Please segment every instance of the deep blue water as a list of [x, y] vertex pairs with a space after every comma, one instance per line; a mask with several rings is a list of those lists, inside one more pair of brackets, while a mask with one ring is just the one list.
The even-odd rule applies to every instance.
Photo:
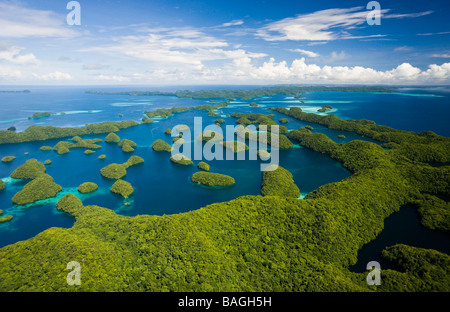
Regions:
[[[153, 124], [134, 127], [117, 132], [120, 137], [133, 140], [139, 145], [132, 154], [123, 153], [117, 145], [100, 142], [101, 148], [93, 155], [84, 155], [84, 149], [72, 149], [69, 154], [59, 155], [52, 151], [39, 151], [42, 145], [54, 146], [60, 139], [28, 143], [0, 145], [0, 158], [9, 155], [18, 157], [11, 164], [0, 163], [0, 176], [6, 183], [6, 190], [0, 193], [0, 207], [6, 215], [12, 214], [15, 218], [10, 222], [0, 225], [0, 247], [32, 237], [50, 227], [72, 227], [73, 218], [56, 210], [55, 204], [59, 198], [68, 193], [77, 194], [85, 204], [98, 205], [112, 209], [120, 214], [131, 216], [142, 214], [162, 215], [191, 211], [215, 202], [228, 201], [243, 195], [259, 195], [262, 178], [259, 160], [249, 160], [249, 153], [255, 153], [255, 149], [248, 151], [244, 160], [225, 161], [217, 160], [207, 161], [211, 166], [211, 172], [223, 173], [235, 177], [236, 183], [233, 187], [218, 190], [197, 186], [190, 182], [191, 175], [197, 171], [197, 160], [194, 166], [186, 167], [175, 165], [169, 161], [169, 154], [153, 152], [150, 145], [157, 139], [162, 139], [171, 144], [173, 138], [164, 134], [164, 130], [178, 124], [194, 125], [194, 117], [202, 117], [203, 126], [212, 124], [217, 117], [211, 117], [201, 110], [176, 114], [166, 119], [156, 118]], [[171, 96], [119, 96], [86, 94], [84, 90], [101, 88], [71, 87], [28, 87], [32, 92], [28, 94], [0, 93], [0, 130], [14, 126], [21, 132], [32, 124], [74, 127], [105, 121], [141, 120], [144, 111], [177, 106], [193, 106], [207, 104], [208, 100], [181, 99]], [[304, 111], [316, 112], [323, 104], [331, 104], [335, 109], [330, 112], [344, 118], [365, 118], [396, 128], [417, 131], [432, 130], [439, 134], [450, 136], [450, 127], [446, 124], [450, 109], [450, 94], [441, 89], [423, 90], [398, 90], [405, 94], [391, 94], [324, 92], [306, 93], [304, 103], [287, 96], [277, 96], [261, 99], [257, 108], [248, 107], [250, 102], [237, 99], [228, 106], [215, 112], [223, 116], [227, 124], [235, 124], [235, 119], [224, 115], [237, 111], [266, 113], [267, 107], [299, 105]], [[292, 172], [295, 181], [303, 196], [324, 184], [342, 180], [351, 174], [339, 164], [327, 156], [296, 146], [291, 150], [279, 151], [280, 165]], [[12, 205], [11, 198], [26, 183], [8, 178], [13, 170], [32, 157], [42, 161], [49, 159], [53, 162], [46, 170], [63, 189], [57, 197], [23, 207]], [[144, 164], [129, 168], [125, 179], [133, 185], [135, 192], [130, 198], [124, 199], [111, 193], [109, 189], [114, 182], [100, 176], [100, 169], [111, 163], [123, 163], [133, 154], [141, 157], [145, 160]], [[324, 133], [337, 142], [346, 142], [356, 139], [370, 140], [351, 133], [344, 133], [313, 124], [314, 131]], [[77, 186], [86, 181], [97, 183], [100, 189], [90, 194], [81, 195], [77, 191]], [[37, 119], [28, 120], [33, 113], [42, 111], [65, 113]], [[288, 117], [289, 123], [285, 125], [291, 130], [308, 124]], [[146, 88], [102, 88], [105, 91], [142, 90]], [[84, 138], [105, 138], [106, 134], [85, 136]], [[101, 154], [107, 154], [105, 161], [96, 159]], [[346, 139], [337, 139], [338, 134], [345, 134]], [[275, 120], [286, 116], [276, 113]]]
[[364, 246], [358, 253], [358, 261], [350, 270], [357, 272], [365, 272], [367, 263], [371, 261], [376, 261], [380, 263], [381, 269], [399, 269], [396, 265], [388, 261], [381, 256], [381, 252], [385, 247], [400, 244], [404, 244], [421, 248], [434, 249], [444, 253], [450, 254], [450, 235], [442, 231], [426, 229], [420, 222], [420, 217], [416, 208], [410, 205], [406, 205], [385, 220], [384, 228], [377, 238]]

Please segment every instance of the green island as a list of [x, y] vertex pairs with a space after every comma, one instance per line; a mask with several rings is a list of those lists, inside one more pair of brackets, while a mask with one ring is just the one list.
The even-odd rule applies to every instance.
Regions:
[[103, 160], [106, 159], [106, 155], [104, 154], [103, 154], [99, 156], [98, 157], [99, 160]]
[[252, 102], [248, 105], [251, 107], [258, 107], [258, 104], [254, 102]]
[[245, 117], [241, 117], [236, 120], [236, 123], [243, 126], [247, 126], [251, 124], [252, 124], [252, 120], [251, 122], [249, 119]]
[[27, 89], [23, 90], [0, 90], [0, 93], [31, 93], [31, 91]]
[[211, 112], [217, 109], [224, 107], [226, 107], [228, 102], [226, 101], [220, 103], [215, 105], [210, 104], [206, 104], [197, 106], [189, 107], [175, 107], [168, 109], [163, 108], [152, 111], [145, 111], [145, 114], [150, 118], [160, 116], [163, 118], [167, 118], [165, 117], [171, 116], [175, 113], [179, 113], [188, 111], [193, 110], [201, 110]]
[[29, 182], [18, 192], [12, 197], [12, 202], [17, 205], [23, 205], [35, 202], [36, 201], [54, 197], [62, 190], [62, 187], [54, 182], [52, 177], [49, 174], [42, 173], [37, 177]]
[[108, 143], [119, 143], [121, 139], [120, 138], [116, 133], [112, 132], [108, 134], [105, 138], [105, 142]]
[[272, 119], [276, 116], [272, 114], [265, 115], [267, 114], [255, 113], [246, 113], [248, 114], [240, 113], [233, 113], [232, 112], [231, 117], [238, 118], [236, 122], [238, 124], [240, 124], [244, 126], [249, 126], [247, 125], [253, 124], [257, 125], [257, 130], [261, 126], [267, 126], [266, 131], [271, 131], [271, 126], [278, 126], [278, 124]]
[[289, 132], [286, 126], [282, 125], [280, 127], [279, 125], [278, 133], [281, 134], [287, 134]]
[[43, 151], [51, 151], [52, 149], [52, 147], [48, 146], [44, 146], [40, 147], [40, 150]]
[[287, 123], [290, 121], [286, 118], [281, 118], [279, 121], [279, 123], [285, 124], [283, 123]]
[[221, 115], [214, 112], [213, 111], [209, 111], [207, 114], [208, 116], [215, 117], [221, 117]]
[[51, 165], [52, 163], [52, 161], [50, 160], [45, 160], [44, 163], [44, 165]]
[[97, 152], [92, 150], [91, 150], [87, 149], [89, 150], [85, 150], [84, 154], [87, 155], [93, 154]]
[[49, 139], [61, 138], [75, 136], [79, 136], [89, 134], [96, 134], [116, 132], [120, 130], [139, 125], [137, 122], [129, 120], [130, 121], [114, 122], [105, 122], [87, 125], [80, 128], [62, 128], [50, 126], [43, 126], [33, 125], [29, 127], [23, 132], [16, 132], [4, 130], [0, 130], [0, 144], [13, 143], [20, 143], [34, 141], [43, 141]]
[[205, 162], [201, 161], [202, 162], [199, 162], [197, 166], [199, 170], [208, 171], [210, 170], [210, 165]]
[[201, 134], [200, 133], [196, 139], [197, 141], [210, 142], [208, 141], [214, 142], [223, 141], [224, 139], [223, 135], [218, 132], [217, 132], [210, 130], [205, 130]]
[[171, 135], [172, 133], [172, 129], [168, 128], [169, 129], [166, 129], [164, 133], [168, 135]]
[[133, 154], [125, 163], [121, 164], [113, 163], [108, 165], [100, 170], [101, 175], [106, 178], [111, 179], [120, 179], [126, 175], [127, 173], [127, 169], [132, 166], [143, 163], [144, 161], [141, 157], [134, 155]]
[[2, 158], [2, 162], [4, 163], [8, 163], [11, 162], [17, 158], [14, 156], [6, 156]]
[[190, 127], [187, 125], [177, 125], [179, 126], [175, 126], [177, 127], [175, 128], [177, 132], [181, 132], [185, 131], [190, 130]]
[[[10, 221], [14, 218], [13, 217], [12, 215], [8, 215], [6, 216], [0, 217], [0, 225], [1, 223], [5, 223]], [[0, 216], [4, 213], [3, 212], [0, 208]], [[1, 191], [1, 187], [0, 189]]]
[[185, 143], [184, 139], [180, 137], [176, 137], [173, 139], [173, 143], [176, 144], [181, 145]]
[[225, 120], [221, 118], [216, 119], [214, 122], [216, 123], [214, 124], [219, 124], [220, 125], [225, 123]]
[[134, 190], [132, 186], [129, 182], [122, 180], [118, 179], [112, 186], [110, 190], [111, 190], [112, 193], [118, 194], [125, 198], [128, 198], [132, 193], [133, 195]]
[[243, 151], [247, 151], [249, 148], [244, 142], [236, 141], [226, 141], [224, 142], [220, 142], [220, 143], [223, 147], [228, 149], [232, 152], [234, 153], [238, 153]]
[[287, 198], [300, 198], [300, 191], [296, 184], [294, 183], [292, 174], [287, 170], [280, 166], [274, 165], [270, 165], [263, 173], [263, 179], [261, 189], [261, 194], [264, 196], [281, 196]]
[[[417, 133], [389, 128], [368, 120], [343, 120], [331, 114], [326, 116], [304, 113], [298, 108], [272, 108], [279, 112], [308, 123], [315, 123], [337, 130], [354, 132], [384, 143], [388, 150], [374, 143], [356, 140], [341, 144], [336, 143], [326, 135], [303, 128], [289, 132], [288, 138], [309, 149], [327, 155], [340, 163], [353, 174], [341, 181], [323, 185], [300, 200], [294, 197], [295, 185], [284, 170], [262, 173], [267, 191], [266, 196], [243, 196], [227, 202], [215, 203], [191, 212], [163, 216], [143, 215], [132, 217], [119, 215], [110, 209], [94, 206], [85, 206], [75, 195], [67, 194], [58, 201], [56, 208], [73, 216], [76, 222], [71, 229], [50, 228], [29, 239], [0, 249], [0, 290], [5, 291], [241, 291], [378, 291], [382, 292], [399, 291], [450, 291], [450, 255], [436, 251], [399, 244], [383, 249], [382, 256], [398, 266], [399, 270], [383, 269], [381, 286], [367, 286], [365, 273], [354, 273], [349, 268], [357, 262], [358, 250], [377, 237], [383, 229], [385, 219], [406, 204], [418, 205], [424, 226], [442, 229], [449, 229], [448, 204], [441, 202], [439, 196], [450, 196], [450, 166], [430, 166], [428, 162], [445, 163], [450, 161], [450, 139], [428, 132]], [[89, 264], [83, 272], [83, 283], [78, 287], [69, 286], [63, 277], [67, 275], [66, 264], [74, 259], [82, 259]], [[291, 192], [286, 196], [278, 183], [287, 183]], [[41, 279], [44, 266], [46, 279]]]
[[260, 132], [255, 133], [248, 127], [241, 125], [236, 128], [235, 132], [240, 138], [251, 141], [257, 141], [261, 144], [262, 143], [266, 144], [271, 145], [280, 149], [290, 149], [293, 147], [293, 143], [283, 134], [279, 134], [277, 135], [273, 133], [269, 132], [260, 133]]
[[289, 149], [293, 148], [293, 143], [289, 140], [287, 136], [282, 134], [276, 135], [275, 135], [268, 133], [267, 136], [267, 143], [273, 147], [276, 147], [280, 149]]
[[12, 215], [8, 215], [6, 216], [0, 217], [0, 223], [5, 223], [10, 221], [14, 218], [13, 217]]
[[265, 150], [258, 150], [257, 152], [257, 156], [259, 156], [261, 160], [265, 161], [269, 159], [270, 159], [271, 156], [269, 152]]
[[89, 193], [94, 191], [98, 189], [98, 185], [94, 183], [90, 182], [86, 182], [79, 185], [78, 190], [81, 193]]
[[140, 123], [145, 124], [150, 124], [154, 122], [154, 120], [149, 118], [146, 116], [145, 115], [142, 119], [142, 122]]
[[75, 142], [73, 143], [78, 143], [82, 142], [83, 139], [79, 136], [75, 136], [71, 138], [70, 141]]
[[123, 164], [112, 163], [101, 169], [100, 172], [103, 177], [111, 179], [119, 179], [126, 175], [127, 172], [125, 166], [123, 166]]
[[[256, 114], [252, 115], [263, 115], [255, 118], [255, 123], [263, 122], [267, 127], [267, 132], [261, 133], [259, 132], [255, 133], [249, 128], [241, 124], [235, 131], [238, 136], [243, 139], [253, 141], [258, 141], [258, 142], [276, 146], [275, 144], [278, 144], [278, 148], [283, 149], [289, 149], [294, 146], [292, 143], [283, 133], [288, 133], [287, 127], [283, 126], [278, 126], [277, 123], [272, 120], [272, 115]], [[278, 135], [271, 133], [272, 128], [271, 127], [272, 125], [277, 126], [279, 131]], [[258, 127], [263, 124], [259, 124]], [[273, 141], [271, 140], [273, 136]]]
[[130, 153], [135, 151], [135, 149], [131, 146], [128, 144], [126, 144], [122, 146], [122, 151], [126, 153]]
[[327, 104], [328, 105], [323, 105], [319, 110], [318, 108], [318, 112], [324, 113], [325, 112], [328, 110], [334, 109], [333, 108], [332, 106]]
[[166, 142], [160, 139], [158, 139], [153, 142], [152, 147], [153, 150], [159, 152], [161, 151], [165, 152], [169, 152], [169, 154], [172, 150], [172, 146]]
[[176, 154], [170, 157], [170, 161], [176, 164], [182, 165], [185, 166], [193, 165], [192, 159], [191, 161], [187, 156], [186, 156], [182, 154]]
[[102, 148], [99, 144], [95, 144], [102, 141], [101, 139], [88, 139], [82, 140], [80, 137], [76, 136], [71, 139], [72, 142], [66, 141], [59, 141], [52, 149], [60, 155], [68, 153], [72, 148], [83, 148], [89, 150], [94, 150]]
[[52, 115], [53, 115], [57, 114], [53, 112], [37, 112], [32, 115], [33, 116], [28, 117], [28, 119], [35, 119], [44, 117], [48, 117]]
[[192, 183], [202, 184], [202, 185], [214, 187], [215, 186], [230, 186], [235, 184], [235, 180], [231, 177], [223, 174], [214, 173], [202, 171], [201, 171], [194, 173], [191, 178]]
[[5, 190], [6, 186], [3, 180], [0, 179], [0, 191], [1, 191]]
[[338, 138], [345, 139], [346, 138], [345, 135], [338, 135]]
[[34, 179], [41, 175], [45, 173], [46, 171], [45, 165], [40, 162], [36, 159], [29, 159], [23, 164], [14, 170], [11, 174], [11, 178], [16, 179]]
[[134, 149], [137, 145], [134, 141], [127, 139], [123, 139], [119, 142], [118, 146], [122, 148], [122, 151], [127, 153], [135, 151], [134, 150]]

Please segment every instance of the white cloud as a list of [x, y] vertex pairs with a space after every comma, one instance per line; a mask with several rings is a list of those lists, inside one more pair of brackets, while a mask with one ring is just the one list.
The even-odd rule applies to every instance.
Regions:
[[95, 76], [96, 79], [100, 81], [121, 82], [125, 82], [130, 81], [130, 77], [125, 76], [121, 75], [104, 75], [103, 74]]
[[79, 58], [76, 58], [76, 59], [66, 56], [60, 56], [57, 60], [61, 62], [74, 63], [80, 63], [83, 61]]
[[440, 54], [432, 54], [431, 57], [442, 58], [450, 58], [450, 53], [444, 53]]
[[422, 36], [426, 36], [439, 35], [450, 34], [450, 31], [444, 31], [444, 32], [428, 33], [419, 33], [416, 35]]
[[127, 75], [117, 76], [100, 75], [96, 77], [104, 81], [115, 82], [144, 83], [151, 83], [162, 84], [167, 83], [194, 84], [199, 83], [228, 84], [232, 83], [263, 84], [286, 83], [290, 84], [313, 83], [352, 84], [432, 84], [450, 83], [450, 63], [445, 63], [441, 65], [431, 64], [426, 70], [422, 70], [408, 63], [404, 63], [390, 70], [380, 71], [369, 67], [357, 66], [320, 66], [316, 64], [307, 64], [304, 58], [296, 59], [290, 64], [283, 60], [278, 62], [271, 58], [261, 64], [255, 64], [250, 57], [235, 58], [232, 63], [219, 67], [210, 67], [202, 65], [196, 68], [160, 69]]
[[94, 63], [92, 64], [87, 64], [83, 65], [82, 69], [85, 70], [101, 70], [109, 68], [111, 66], [99, 63]]
[[16, 38], [39, 37], [48, 37], [69, 38], [77, 35], [77, 32], [72, 28], [68, 27], [65, 23], [66, 22], [65, 15], [59, 15], [51, 11], [31, 9], [8, 3], [0, 3], [0, 37]]
[[[327, 41], [341, 39], [357, 39], [383, 37], [386, 35], [353, 36], [346, 31], [354, 28], [367, 22], [367, 16], [370, 11], [365, 10], [365, 7], [355, 7], [343, 9], [328, 9], [306, 14], [301, 14], [294, 17], [286, 18], [266, 25], [257, 31], [257, 36], [267, 41], [284, 41], [288, 40], [305, 41]], [[413, 18], [431, 14], [431, 11], [417, 13], [401, 14], [388, 14], [389, 8], [380, 10], [382, 18], [388, 18], [392, 19], [397, 18]]]
[[348, 27], [362, 24], [366, 21], [367, 11], [361, 11], [364, 7], [354, 7], [346, 9], [330, 9], [313, 12], [308, 14], [298, 15], [294, 18], [286, 18], [269, 24], [258, 30], [257, 35], [265, 40], [270, 41], [300, 40], [313, 41], [326, 41], [339, 39], [340, 35], [335, 30], [336, 27]]
[[31, 53], [25, 54], [20, 54], [24, 48], [16, 46], [8, 42], [2, 41], [4, 42], [0, 42], [0, 61], [8, 62], [9, 63], [21, 65], [28, 64], [34, 64], [39, 63], [35, 56]]
[[306, 64], [304, 58], [294, 60], [289, 67], [285, 61], [277, 62], [272, 58], [259, 67], [253, 67], [249, 74], [253, 79], [269, 83], [275, 81], [285, 83], [303, 83], [307, 82], [314, 83], [349, 83], [372, 84], [382, 84], [391, 83], [395, 84], [420, 83], [436, 83], [449, 82], [450, 78], [450, 63], [445, 63], [439, 66], [435, 64], [429, 65], [427, 70], [421, 70], [408, 63], [404, 63], [391, 70], [383, 71], [378, 71], [374, 69], [360, 66], [349, 67], [347, 66], [325, 66], [321, 67], [315, 64]]
[[221, 27], [225, 27], [236, 26], [244, 24], [244, 21], [242, 20], [235, 20], [225, 23], [222, 24]]
[[312, 51], [305, 50], [301, 49], [291, 49], [290, 51], [294, 52], [298, 52], [299, 53], [307, 56], [311, 58], [315, 58], [320, 56], [319, 54]]
[[347, 58], [347, 54], [343, 51], [339, 52], [333, 51], [330, 55], [330, 57], [328, 61], [331, 62], [339, 61], [344, 59]]
[[394, 48], [395, 53], [396, 52], [401, 51], [411, 51], [413, 48], [409, 46], [402, 46]]
[[142, 35], [136, 36], [126, 36], [114, 39], [113, 45], [92, 47], [79, 50], [83, 52], [100, 52], [108, 54], [119, 55], [123, 55], [137, 59], [146, 61], [155, 68], [163, 68], [172, 65], [193, 68], [201, 68], [206, 61], [230, 60], [238, 58], [259, 58], [267, 55], [264, 53], [256, 53], [248, 52], [242, 49], [228, 49], [229, 45], [226, 41], [206, 34], [198, 30], [189, 28], [181, 29], [163, 29]]
[[0, 81], [4, 82], [6, 81], [8, 82], [21, 80], [23, 78], [23, 74], [20, 70], [14, 69], [10, 67], [4, 66], [0, 66]]
[[382, 14], [382, 18], [390, 19], [391, 18], [398, 18], [396, 19], [403, 18], [414, 18], [428, 15], [433, 13], [434, 12], [430, 10], [428, 11], [421, 12], [415, 13], [397, 14]]
[[46, 74], [40, 74], [32, 73], [33, 78], [38, 79], [36, 80], [51, 81], [57, 81], [72, 80], [73, 78], [70, 74], [61, 72], [60, 71], [56, 71]]

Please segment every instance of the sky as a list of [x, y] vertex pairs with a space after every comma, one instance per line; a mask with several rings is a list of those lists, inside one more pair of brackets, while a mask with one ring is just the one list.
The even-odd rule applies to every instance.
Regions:
[[57, 0], [0, 0], [0, 85], [252, 85], [297, 84], [345, 84], [450, 85], [450, 0], [431, 0], [363, 1], [351, 0], [339, 1], [251, 1], [243, 0], [187, 1], [155, 0], [135, 1], [79, 0], [79, 11], [67, 1]]

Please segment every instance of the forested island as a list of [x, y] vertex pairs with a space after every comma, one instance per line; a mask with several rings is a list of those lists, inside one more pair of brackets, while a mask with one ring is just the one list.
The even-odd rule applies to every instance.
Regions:
[[203, 171], [199, 171], [199, 172], [194, 173], [191, 178], [191, 181], [194, 183], [201, 184], [207, 186], [215, 187], [220, 186], [224, 187], [225, 186], [230, 186], [235, 184], [235, 180], [231, 177], [223, 174], [208, 172]]
[[30, 119], [36, 119], [44, 117], [48, 117], [56, 114], [57, 113], [49, 112], [38, 112], [36, 113], [35, 113], [31, 116], [27, 118]]
[[27, 89], [23, 90], [0, 90], [0, 93], [31, 93], [31, 91]]
[[186, 90], [181, 90], [174, 92], [146, 91], [108, 92], [89, 90], [85, 92], [89, 94], [104, 95], [119, 95], [142, 96], [153, 96], [157, 95], [164, 96], [175, 96], [179, 98], [206, 99], [228, 99], [241, 98], [245, 100], [258, 97], [271, 96], [278, 94], [283, 95], [294, 95], [298, 98], [301, 98], [301, 95], [307, 92], [327, 91], [346, 92], [393, 92], [393, 89], [385, 86], [275, 86], [271, 87], [253, 88], [249, 90], [241, 89], [219, 89], [194, 91]]
[[88, 125], [80, 128], [62, 128], [50, 126], [43, 126], [33, 125], [29, 127], [23, 132], [18, 133], [6, 130], [0, 130], [0, 144], [13, 143], [18, 143], [34, 141], [43, 141], [49, 139], [60, 138], [74, 136], [79, 136], [89, 134], [95, 134], [117, 132], [120, 130], [139, 125], [137, 122], [130, 120], [129, 121], [115, 122], [105, 122]]
[[145, 160], [140, 157], [135, 155], [132, 155], [125, 163], [121, 164], [113, 163], [108, 165], [100, 170], [101, 175], [106, 178], [111, 179], [120, 179], [126, 175], [127, 174], [127, 170], [129, 167], [143, 163], [144, 161]]
[[212, 105], [214, 104], [208, 104], [190, 107], [175, 107], [167, 109], [161, 108], [163, 109], [159, 109], [152, 111], [145, 111], [144, 113], [150, 118], [159, 116], [163, 118], [166, 118], [173, 115], [175, 113], [179, 113], [197, 109], [198, 110], [211, 111], [215, 110], [219, 108], [225, 107], [228, 105], [228, 101], [220, 101], [220, 103], [218, 104]]
[[54, 182], [52, 177], [46, 173], [45, 165], [35, 159], [31, 159], [17, 168], [10, 176], [15, 179], [31, 180], [18, 192], [12, 197], [12, 202], [17, 205], [22, 205], [32, 203], [36, 201], [53, 197], [62, 190], [62, 187]]
[[[56, 205], [57, 209], [71, 215], [75, 220], [74, 226], [68, 229], [55, 227], [46, 230], [32, 238], [0, 249], [0, 291], [298, 291], [450, 291], [450, 256], [442, 252], [398, 244], [384, 249], [383, 256], [398, 266], [399, 270], [383, 269], [381, 286], [367, 286], [365, 273], [354, 273], [349, 269], [357, 260], [358, 251], [382, 231], [385, 219], [406, 204], [417, 206], [423, 226], [448, 232], [450, 228], [450, 207], [444, 199], [450, 197], [450, 166], [432, 166], [428, 163], [444, 164], [450, 162], [450, 139], [429, 131], [418, 133], [394, 129], [368, 120], [345, 120], [331, 114], [324, 116], [304, 112], [299, 108], [278, 107], [271, 110], [310, 124], [317, 124], [344, 132], [353, 132], [383, 143], [379, 145], [371, 142], [356, 140], [345, 143], [337, 143], [327, 136], [302, 127], [278, 136], [281, 146], [288, 148], [294, 143], [332, 158], [352, 173], [347, 179], [321, 186], [301, 200], [299, 187], [295, 184], [289, 171], [281, 167], [262, 173], [261, 196], [243, 196], [227, 202], [214, 203], [194, 211], [163, 216], [141, 215], [130, 217], [116, 214], [113, 210], [93, 205], [86, 205], [74, 194], [64, 195]], [[127, 122], [92, 125], [77, 129], [34, 126], [22, 133], [0, 133], [0, 143], [16, 143], [97, 133], [112, 133], [137, 124]], [[59, 187], [47, 173], [44, 165], [36, 160], [29, 160], [14, 171], [10, 177], [29, 180], [16, 199], [27, 203], [43, 191], [58, 192]], [[123, 164], [112, 163], [101, 169], [101, 176], [115, 180], [111, 191], [128, 198], [134, 191], [131, 185], [122, 180], [128, 167], [142, 163], [144, 159], [133, 155]], [[245, 130], [247, 125], [277, 125], [272, 114], [234, 114], [232, 123], [240, 121], [237, 135], [247, 141], [260, 138], [260, 134]], [[90, 269], [83, 271], [82, 285], [69, 286], [63, 277], [67, 275], [66, 264], [74, 259], [83, 259]], [[231, 180], [206, 171], [198, 171], [191, 176], [191, 182], [214, 185]], [[193, 165], [191, 160], [174, 155], [172, 162]], [[86, 144], [76, 137], [69, 144]], [[200, 142], [213, 136], [199, 135]], [[111, 135], [113, 143], [121, 142]], [[46, 278], [42, 279], [42, 267]], [[202, 164], [200, 170], [208, 168]]]

